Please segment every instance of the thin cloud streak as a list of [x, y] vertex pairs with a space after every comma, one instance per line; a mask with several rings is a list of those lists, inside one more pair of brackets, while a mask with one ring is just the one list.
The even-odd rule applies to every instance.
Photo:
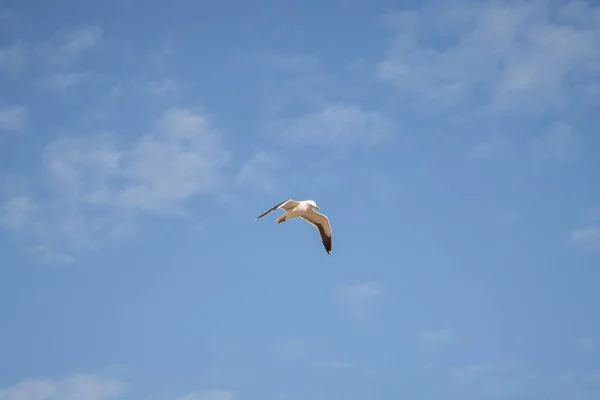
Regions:
[[596, 250], [600, 249], [600, 227], [594, 226], [585, 227], [574, 230], [570, 235], [570, 239], [572, 243], [581, 247], [588, 250]]
[[[39, 199], [23, 194], [7, 201], [2, 210], [1, 226], [15, 232], [26, 245], [33, 257], [44, 262], [73, 263], [73, 253], [100, 247], [106, 241], [130, 236], [135, 230], [133, 223], [142, 214], [176, 215], [184, 216], [187, 203], [194, 197], [219, 194], [225, 177], [223, 169], [230, 161], [229, 151], [223, 145], [220, 132], [211, 127], [207, 116], [201, 112], [183, 108], [170, 108], [150, 127], [150, 131], [142, 135], [130, 146], [120, 145], [112, 133], [101, 133], [84, 136], [63, 136], [48, 144], [44, 151], [42, 161], [44, 180], [55, 195], [51, 198]], [[36, 216], [35, 224], [28, 223], [28, 218], [35, 210]]]
[[419, 334], [419, 338], [422, 343], [429, 347], [434, 346], [446, 346], [451, 344], [456, 341], [456, 336], [455, 332], [448, 328], [439, 330], [426, 332]]
[[390, 130], [390, 124], [386, 117], [378, 111], [364, 109], [358, 105], [350, 104], [335, 103], [309, 114], [293, 119], [279, 121], [277, 125], [280, 143], [284, 144], [321, 147], [330, 150], [349, 150], [354, 148], [369, 147], [375, 146], [385, 139]]
[[[483, 112], [525, 111], [531, 112], [550, 108], [561, 109], [567, 104], [566, 96], [570, 94], [569, 75], [576, 73], [583, 79], [594, 77], [593, 71], [600, 59], [600, 26], [585, 23], [592, 9], [588, 2], [579, 8], [558, 7], [558, 14], [568, 12], [570, 16], [559, 21], [552, 17], [546, 1], [522, 2], [493, 2], [488, 1], [459, 6], [454, 2], [435, 2], [417, 11], [391, 14], [386, 17], [384, 25], [397, 33], [385, 59], [379, 65], [377, 77], [401, 89], [406, 101], [415, 109], [425, 112], [467, 104], [472, 99], [477, 99]], [[455, 43], [438, 48], [426, 45], [443, 37]]]
[[177, 400], [231, 400], [235, 397], [233, 391], [221, 390], [209, 390], [203, 391], [193, 392], [185, 395]]
[[121, 398], [128, 391], [129, 387], [126, 383], [118, 379], [105, 377], [91, 374], [74, 374], [66, 378], [60, 379], [30, 379], [22, 381], [12, 386], [0, 390], [0, 400], [108, 400]]

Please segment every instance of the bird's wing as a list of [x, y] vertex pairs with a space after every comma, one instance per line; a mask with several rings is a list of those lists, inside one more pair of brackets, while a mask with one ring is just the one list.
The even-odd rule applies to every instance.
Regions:
[[270, 209], [266, 211], [262, 214], [255, 218], [255, 220], [259, 219], [280, 208], [282, 208], [287, 211], [288, 210], [293, 208], [300, 204], [292, 199], [288, 199], [274, 206]]
[[300, 218], [306, 221], [312, 225], [318, 230], [323, 244], [328, 254], [332, 253], [331, 252], [332, 246], [332, 233], [331, 226], [329, 220], [326, 216], [315, 211], [311, 209], [311, 210], [301, 215]]

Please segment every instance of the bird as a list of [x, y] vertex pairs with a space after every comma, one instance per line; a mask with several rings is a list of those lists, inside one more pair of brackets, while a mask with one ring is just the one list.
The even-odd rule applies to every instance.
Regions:
[[269, 209], [254, 219], [257, 220], [279, 209], [285, 210], [285, 213], [276, 219], [275, 222], [279, 224], [294, 218], [300, 218], [314, 226], [318, 231], [320, 235], [322, 243], [327, 253], [331, 255], [332, 243], [332, 229], [328, 217], [314, 210], [320, 210], [320, 207], [312, 200], [297, 201], [290, 199], [283, 201]]

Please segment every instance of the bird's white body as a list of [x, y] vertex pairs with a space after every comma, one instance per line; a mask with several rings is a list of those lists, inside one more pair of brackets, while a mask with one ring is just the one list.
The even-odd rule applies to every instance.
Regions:
[[312, 210], [312, 208], [315, 206], [308, 203], [308, 201], [300, 201], [299, 204], [292, 208], [286, 209], [286, 212], [275, 220], [276, 223], [280, 223], [294, 218], [297, 218], [303, 215]]
[[313, 210], [316, 209], [320, 209], [313, 200], [296, 201], [289, 199], [278, 204], [254, 219], [258, 219], [278, 209], [282, 209], [286, 212], [274, 221], [278, 224], [294, 218], [301, 218], [315, 227], [319, 232], [323, 244], [328, 254], [330, 254], [332, 242], [331, 227], [328, 218], [324, 215]]

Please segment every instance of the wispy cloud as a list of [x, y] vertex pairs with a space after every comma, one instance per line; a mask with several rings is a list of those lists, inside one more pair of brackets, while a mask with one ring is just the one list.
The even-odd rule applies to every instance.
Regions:
[[482, 160], [495, 162], [505, 165], [514, 166], [517, 162], [517, 157], [514, 144], [504, 135], [496, 134], [491, 134], [471, 148], [466, 157], [467, 161]]
[[18, 196], [10, 199], [5, 202], [0, 209], [0, 225], [12, 230], [19, 230], [25, 227], [31, 221], [33, 214], [37, 209], [37, 207], [29, 197], [25, 196]]
[[60, 51], [67, 56], [74, 57], [78, 56], [82, 51], [95, 45], [102, 39], [102, 30], [98, 27], [86, 27], [71, 33], [60, 47]]
[[549, 124], [546, 128], [530, 134], [526, 137], [518, 137], [500, 133], [491, 133], [473, 145], [466, 154], [466, 162], [483, 161], [501, 166], [513, 172], [518, 179], [537, 176], [546, 169], [556, 165], [560, 166], [576, 160], [577, 152], [580, 144], [570, 125], [562, 121], [558, 121]]
[[548, 387], [537, 373], [533, 372], [522, 362], [515, 362], [513, 363], [497, 364], [483, 363], [473, 364], [453, 369], [451, 373], [457, 383], [476, 391], [481, 396], [490, 396], [508, 398], [515, 398], [523, 396], [529, 396], [535, 393], [539, 393], [548, 389]]
[[316, 112], [293, 119], [281, 120], [277, 125], [282, 143], [289, 143], [293, 145], [303, 145], [311, 147], [323, 147], [329, 150], [346, 150], [356, 147], [370, 147], [379, 143], [388, 135], [391, 126], [383, 114], [378, 111], [364, 109], [358, 105], [337, 103], [331, 104]]
[[[196, 196], [216, 194], [223, 181], [223, 167], [230, 161], [230, 155], [221, 142], [221, 134], [211, 126], [206, 115], [199, 111], [182, 108], [170, 108], [148, 130], [129, 145], [121, 145], [113, 134], [104, 132], [95, 134], [61, 137], [50, 143], [42, 154], [43, 180], [55, 195], [51, 198], [37, 199], [26, 196], [15, 197], [4, 204], [2, 222], [3, 227], [18, 231], [33, 256], [48, 261], [73, 262], [73, 252], [99, 247], [104, 241], [127, 236], [136, 231], [132, 225], [138, 216], [145, 213], [185, 215], [185, 204]], [[34, 203], [36, 207], [36, 225], [23, 224]]]
[[[0, 388], [0, 400], [100, 400], [123, 399], [130, 393], [130, 385], [121, 379], [95, 374], [78, 373], [62, 378], [32, 379], [23, 380], [11, 386]], [[235, 398], [233, 391], [219, 389], [193, 391], [177, 398], [177, 400], [231, 400]]]
[[453, 376], [459, 379], [464, 381], [477, 379], [494, 370], [493, 366], [489, 364], [483, 363], [481, 364], [474, 364], [454, 369], [452, 372]]
[[586, 249], [591, 250], [596, 250], [600, 249], [600, 227], [596, 226], [590, 226], [577, 229], [571, 232], [570, 237], [571, 242]]
[[[20, 40], [0, 48], [0, 71], [17, 72], [22, 71], [26, 64], [30, 64], [30, 58], [37, 57], [46, 64], [52, 67], [62, 68], [69, 67], [80, 58], [84, 52], [98, 45], [102, 41], [103, 32], [101, 28], [93, 26], [73, 30], [69, 33], [60, 32], [55, 36], [44, 39], [38, 42], [30, 43]], [[73, 72], [63, 72], [52, 75], [46, 79], [46, 85], [51, 84], [67, 86], [71, 86], [76, 79], [79, 83], [80, 76]]]
[[233, 391], [221, 390], [208, 390], [206, 391], [200, 391], [189, 393], [178, 399], [179, 400], [231, 400], [235, 397]]
[[259, 150], [254, 153], [249, 160], [242, 164], [234, 179], [236, 184], [242, 187], [248, 188], [252, 188], [259, 191], [269, 192], [273, 190], [275, 186], [275, 170], [283, 164], [283, 160], [277, 154], [263, 150]]
[[11, 106], [9, 107], [0, 108], [0, 132], [11, 132], [18, 131], [22, 129], [26, 126], [28, 121], [29, 115], [27, 107], [23, 106]]
[[63, 73], [56, 73], [51, 75], [44, 80], [44, 86], [54, 89], [63, 90], [71, 88], [76, 86], [82, 83], [90, 74], [89, 72], [67, 72]]
[[316, 365], [318, 369], [326, 369], [333, 370], [348, 369], [352, 368], [355, 366], [351, 363], [342, 361], [331, 360], [333, 361], [326, 361], [320, 362]]
[[362, 315], [381, 297], [383, 290], [380, 284], [375, 282], [364, 282], [362, 283], [341, 285], [335, 288], [335, 295], [338, 301], [345, 306], [353, 313], [360, 316]]
[[155, 125], [153, 132], [142, 135], [132, 148], [119, 148], [110, 134], [103, 134], [81, 138], [62, 138], [48, 146], [44, 155], [46, 170], [63, 193], [69, 193], [74, 199], [89, 204], [127, 207], [157, 213], [180, 212], [184, 202], [194, 196], [211, 192], [220, 182], [221, 176], [220, 168], [229, 161], [229, 154], [221, 144], [219, 132], [210, 127], [206, 115], [189, 109], [171, 108], [165, 112]]
[[101, 28], [94, 26], [89, 26], [73, 30], [67, 34], [63, 34], [62, 32], [58, 35], [37, 43], [33, 47], [34, 51], [46, 62], [53, 67], [66, 67], [77, 61], [83, 53], [98, 45], [102, 41], [103, 32]]
[[364, 283], [343, 285], [336, 287], [336, 294], [340, 300], [351, 302], [361, 302], [370, 301], [379, 297], [382, 291], [381, 287], [378, 283], [372, 282], [366, 282]]
[[43, 243], [31, 246], [27, 249], [27, 253], [30, 254], [33, 259], [42, 264], [64, 265], [68, 265], [73, 264], [77, 261], [75, 257], [67, 253], [62, 251], [47, 243]]
[[[5, 201], [0, 207], [0, 227], [9, 230], [18, 238], [22, 240], [26, 243], [26, 252], [35, 260], [41, 263], [48, 264], [71, 264], [75, 262], [75, 258], [66, 253], [56, 249], [53, 243], [57, 236], [63, 236], [63, 230], [70, 226], [68, 219], [60, 223], [53, 220], [48, 220], [47, 212], [42, 205], [36, 203], [27, 196], [15, 196]], [[66, 240], [71, 235], [64, 235]]]
[[0, 400], [106, 400], [119, 398], [128, 391], [128, 385], [120, 380], [89, 374], [75, 374], [63, 379], [31, 379], [22, 381], [12, 386], [0, 390]]
[[400, 12], [386, 16], [385, 25], [397, 32], [386, 58], [379, 65], [378, 74], [380, 78], [402, 88], [408, 102], [414, 107], [439, 108], [456, 106], [474, 99], [483, 106], [499, 110], [542, 109], [548, 107], [562, 107], [566, 104], [564, 96], [573, 87], [568, 84], [571, 76], [577, 74], [579, 82], [594, 77], [594, 67], [600, 58], [600, 25], [589, 23], [589, 14], [597, 9], [591, 2], [581, 3], [579, 7], [570, 7], [565, 3], [550, 3], [545, 1], [519, 2], [470, 2], [460, 7], [454, 2], [433, 2], [415, 12]]
[[440, 329], [440, 330], [424, 332], [418, 335], [420, 341], [424, 344], [429, 347], [436, 346], [445, 346], [453, 343], [456, 339], [456, 333], [452, 330], [448, 328]]

